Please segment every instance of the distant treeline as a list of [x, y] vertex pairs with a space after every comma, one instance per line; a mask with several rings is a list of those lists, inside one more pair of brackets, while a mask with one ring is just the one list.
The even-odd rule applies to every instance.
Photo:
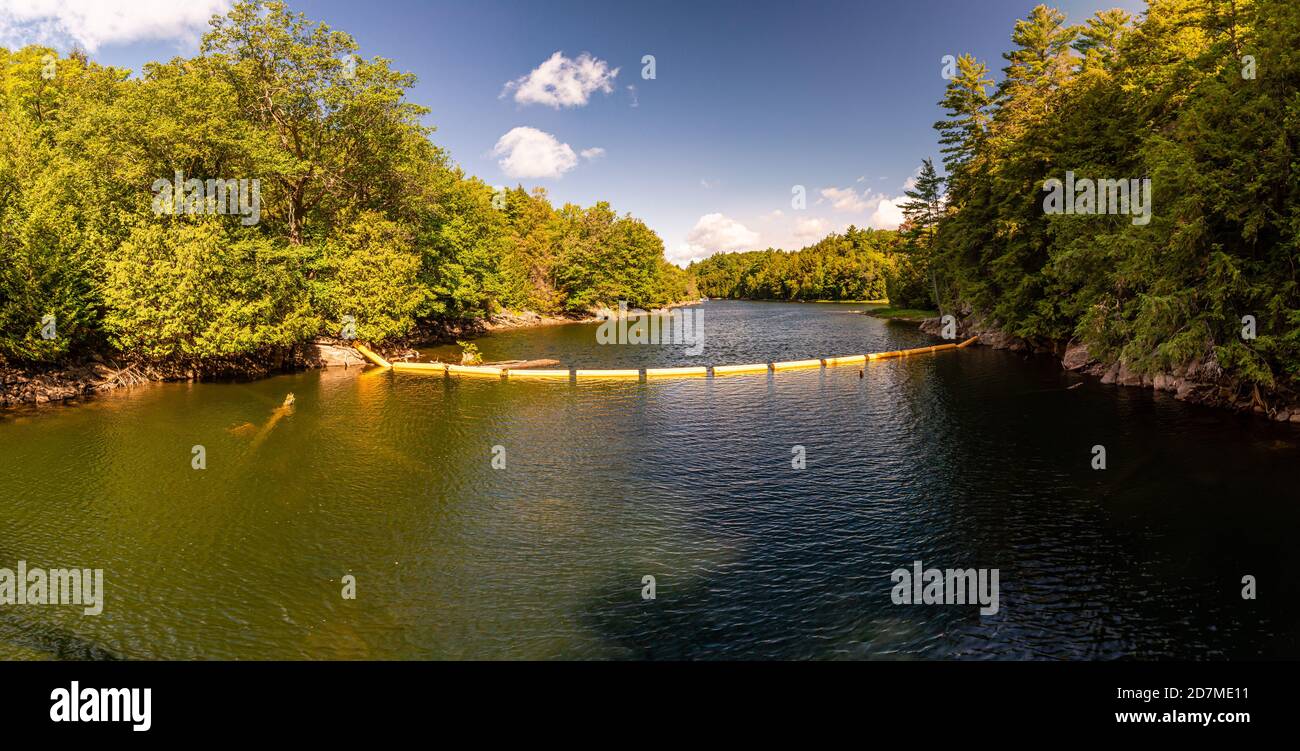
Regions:
[[[1101, 361], [1126, 361], [1136, 373], [1168, 370], [1193, 362], [1261, 386], [1294, 388], [1300, 376], [1300, 52], [1300, 4], [1292, 0], [1153, 0], [1140, 21], [1119, 10], [1102, 11], [1079, 26], [1066, 25], [1063, 13], [1040, 5], [1015, 26], [1002, 82], [994, 86], [985, 65], [966, 55], [958, 60], [942, 103], [948, 115], [939, 125], [948, 182], [946, 206], [938, 221], [933, 266], [945, 305], [956, 305], [1017, 336], [1042, 342], [1084, 342]], [[1113, 214], [1117, 190], [1104, 197], [1094, 180], [1124, 181], [1133, 189], [1149, 178], [1152, 203], [1140, 208], [1135, 189]], [[1070, 203], [1060, 202], [1061, 186], [1051, 181], [1066, 181]]]
[[96, 64], [80, 52], [61, 58], [45, 47], [0, 50], [0, 360], [58, 361], [92, 352], [118, 351], [150, 358], [195, 361], [289, 347], [322, 334], [335, 336], [351, 321], [360, 339], [381, 340], [410, 334], [421, 321], [475, 319], [507, 307], [559, 314], [623, 300], [644, 308], [694, 296], [687, 273], [665, 262], [661, 240], [637, 218], [616, 215], [609, 205], [552, 207], [542, 191], [497, 190], [454, 166], [419, 119], [429, 111], [405, 100], [414, 76], [392, 70], [388, 60], [359, 58], [352, 37], [292, 14], [280, 2], [240, 2], [225, 16], [215, 18], [197, 56], [146, 65], [140, 76]]
[[713, 298], [793, 300], [874, 300], [890, 297], [890, 286], [898, 287], [916, 275], [902, 255], [904, 240], [898, 232], [856, 228], [851, 226], [842, 234], [832, 234], [812, 245], [797, 251], [768, 250], [718, 254], [691, 264], [688, 270], [694, 274], [700, 294]]

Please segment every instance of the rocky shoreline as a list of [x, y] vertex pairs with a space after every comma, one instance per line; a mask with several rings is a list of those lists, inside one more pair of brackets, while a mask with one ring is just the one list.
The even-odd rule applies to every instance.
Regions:
[[504, 311], [484, 320], [481, 325], [482, 333], [504, 330], [553, 326], [580, 323], [591, 323], [600, 320], [594, 315], [573, 317], [553, 316], [544, 315], [529, 311], [518, 312]]
[[[1199, 359], [1172, 371], [1153, 374], [1135, 372], [1128, 363], [1116, 361], [1105, 362], [1093, 357], [1083, 343], [1033, 342], [1010, 335], [973, 317], [969, 317], [958, 322], [958, 333], [961, 338], [976, 336], [979, 344], [997, 349], [1052, 356], [1068, 371], [1098, 377], [1103, 384], [1147, 388], [1171, 394], [1180, 401], [1253, 414], [1272, 421], [1300, 424], [1300, 395], [1282, 391], [1263, 392], [1255, 386], [1243, 383], [1225, 373], [1216, 361]], [[921, 330], [936, 336], [942, 335], [940, 318], [929, 318], [920, 324]]]
[[256, 354], [190, 364], [167, 362], [151, 362], [94, 355], [83, 361], [62, 365], [15, 365], [0, 363], [0, 407], [49, 404], [79, 399], [124, 387], [154, 382], [255, 379], [279, 373], [294, 372], [313, 368], [362, 366], [367, 362], [343, 341], [321, 339], [292, 348], [276, 349]]
[[[295, 347], [272, 350], [256, 354], [192, 364], [148, 362], [121, 357], [91, 356], [85, 360], [59, 365], [0, 364], [0, 408], [66, 402], [129, 386], [157, 382], [228, 380], [245, 380], [312, 369], [363, 367], [369, 363], [345, 340], [321, 338]], [[418, 356], [415, 346], [441, 344], [503, 330], [592, 322], [599, 320], [596, 315], [569, 317], [549, 316], [525, 312], [503, 312], [486, 319], [425, 326], [403, 341], [371, 346], [389, 360], [413, 359]]]

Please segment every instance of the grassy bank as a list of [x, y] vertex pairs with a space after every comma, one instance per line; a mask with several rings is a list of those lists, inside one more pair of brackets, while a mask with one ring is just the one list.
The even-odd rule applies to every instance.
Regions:
[[939, 312], [935, 310], [929, 310], [899, 307], [884, 306], [867, 308], [864, 312], [868, 315], [880, 318], [913, 322], [919, 322], [927, 318], [934, 318], [939, 316]]

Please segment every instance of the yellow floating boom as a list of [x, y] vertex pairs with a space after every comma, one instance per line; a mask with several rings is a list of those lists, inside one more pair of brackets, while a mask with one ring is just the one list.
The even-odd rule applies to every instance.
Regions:
[[701, 376], [707, 376], [708, 372], [707, 367], [699, 367], [654, 368], [646, 368], [646, 374], [647, 378], [656, 377], [678, 377]]
[[742, 374], [767, 373], [770, 368], [769, 364], [765, 363], [759, 364], [735, 365], [713, 366], [713, 372], [715, 376], [725, 375]]
[[409, 371], [430, 373], [445, 374], [446, 370], [445, 364], [439, 363], [403, 362], [399, 361], [390, 365], [391, 369], [402, 371]]
[[567, 380], [571, 375], [571, 371], [567, 369], [506, 369], [508, 379], [530, 379], [561, 378]]
[[824, 361], [827, 367], [845, 365], [862, 365], [866, 360], [866, 355], [852, 355], [850, 356], [845, 356], [826, 358]]
[[[433, 362], [390, 362], [363, 345], [355, 343], [354, 348], [373, 363], [382, 367], [400, 371], [434, 374], [476, 376], [516, 379], [550, 379], [554, 380], [614, 378], [621, 379], [639, 379], [644, 371], [645, 378], [678, 377], [707, 377], [711, 369], [703, 366], [687, 367], [635, 369], [513, 369], [489, 366], [466, 366]], [[869, 361], [910, 356], [964, 348], [978, 341], [978, 335], [959, 343], [947, 343], [894, 351], [780, 362], [712, 366], [712, 376], [752, 374], [848, 365], [861, 365]]]
[[772, 369], [775, 371], [818, 368], [822, 367], [823, 363], [822, 359], [810, 359], [807, 360], [776, 362], [772, 364]]
[[446, 370], [448, 374], [475, 376], [500, 377], [506, 372], [502, 368], [487, 366], [467, 366], [448, 364]]
[[640, 378], [641, 373], [640, 369], [580, 369], [574, 372], [575, 378]]
[[356, 343], [353, 347], [365, 357], [375, 364], [385, 368], [391, 367], [390, 363], [385, 359], [362, 344]]

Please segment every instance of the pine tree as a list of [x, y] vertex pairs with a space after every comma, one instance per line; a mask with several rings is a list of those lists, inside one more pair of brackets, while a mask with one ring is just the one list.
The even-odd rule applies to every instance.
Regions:
[[936, 233], [943, 206], [943, 179], [937, 173], [930, 158], [925, 158], [912, 189], [905, 191], [907, 199], [900, 207], [906, 217], [908, 229], [908, 243], [914, 252], [923, 252], [922, 262], [931, 283], [934, 302], [942, 316], [943, 308], [938, 285], [934, 257]]

